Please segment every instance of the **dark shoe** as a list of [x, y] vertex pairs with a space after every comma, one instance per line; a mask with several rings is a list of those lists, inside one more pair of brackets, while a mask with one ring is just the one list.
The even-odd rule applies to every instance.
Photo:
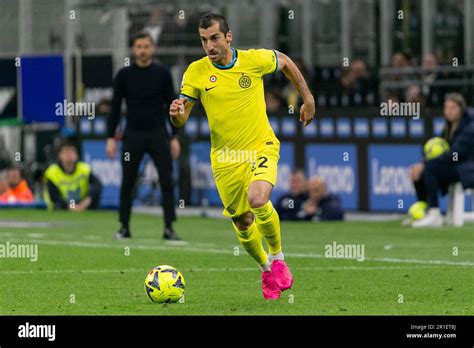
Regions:
[[173, 229], [173, 228], [168, 227], [164, 229], [164, 232], [163, 239], [168, 240], [173, 240], [177, 241], [181, 240]]
[[117, 240], [121, 240], [125, 238], [131, 238], [131, 235], [130, 230], [123, 227], [115, 234], [114, 238]]

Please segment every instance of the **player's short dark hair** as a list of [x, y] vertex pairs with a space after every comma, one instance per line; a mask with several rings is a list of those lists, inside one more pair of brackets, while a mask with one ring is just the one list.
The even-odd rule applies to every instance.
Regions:
[[219, 30], [225, 34], [223, 35], [227, 35], [227, 34], [230, 30], [227, 22], [224, 16], [220, 14], [216, 13], [205, 13], [201, 18], [199, 22], [199, 28], [206, 29], [210, 27], [216, 23], [217, 21], [219, 24]]
[[78, 149], [76, 144], [70, 140], [64, 140], [59, 144], [58, 151], [56, 152], [60, 153], [64, 148], [74, 148], [75, 151], [78, 152]]
[[138, 39], [148, 38], [151, 42], [153, 45], [154, 43], [154, 41], [152, 37], [149, 32], [143, 31], [141, 31], [139, 32], [133, 36], [132, 41], [132, 47]]

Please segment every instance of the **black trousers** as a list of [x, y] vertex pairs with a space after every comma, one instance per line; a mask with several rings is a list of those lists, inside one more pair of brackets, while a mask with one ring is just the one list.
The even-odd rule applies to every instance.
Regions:
[[139, 131], [126, 129], [124, 134], [122, 146], [122, 183], [120, 193], [120, 197], [119, 218], [122, 225], [128, 227], [130, 218], [132, 203], [134, 186], [137, 178], [139, 166], [145, 154], [148, 153], [157, 169], [162, 193], [162, 204], [164, 212], [165, 225], [170, 226], [172, 222], [176, 220], [174, 195], [172, 177], [172, 160], [170, 150], [169, 138], [166, 132], [160, 131]]
[[439, 192], [443, 195], [447, 193], [449, 185], [452, 183], [459, 182], [460, 178], [456, 166], [453, 162], [427, 161], [425, 167], [423, 174], [423, 180], [427, 196], [427, 202], [429, 207], [438, 208], [439, 206]]
[[420, 179], [414, 183], [418, 201], [426, 201], [430, 207], [436, 208], [439, 207], [439, 193], [444, 196], [447, 192], [450, 184], [461, 181], [457, 170], [455, 164], [447, 162], [429, 161], [426, 165], [422, 175]]

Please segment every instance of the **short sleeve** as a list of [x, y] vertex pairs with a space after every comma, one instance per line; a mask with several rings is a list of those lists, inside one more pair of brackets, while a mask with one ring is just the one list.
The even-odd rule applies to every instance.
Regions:
[[181, 83], [180, 98], [187, 98], [191, 100], [196, 101], [199, 97], [199, 89], [196, 84], [197, 78], [194, 73], [195, 69], [191, 69], [191, 67], [189, 67], [183, 75], [182, 81]]
[[277, 71], [278, 65], [278, 61], [277, 50], [260, 49], [256, 49], [254, 53], [257, 61], [257, 63], [260, 68], [262, 75], [273, 73]]

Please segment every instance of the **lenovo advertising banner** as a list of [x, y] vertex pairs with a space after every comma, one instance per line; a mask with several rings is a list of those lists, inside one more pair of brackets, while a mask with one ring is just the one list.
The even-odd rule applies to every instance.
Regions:
[[358, 199], [359, 195], [358, 179], [357, 150], [356, 146], [352, 144], [311, 144], [306, 146], [305, 152], [306, 158], [306, 170], [308, 177], [315, 175], [322, 177], [326, 183], [328, 191], [341, 197], [343, 208], [347, 210], [355, 210], [359, 208], [359, 203]]

